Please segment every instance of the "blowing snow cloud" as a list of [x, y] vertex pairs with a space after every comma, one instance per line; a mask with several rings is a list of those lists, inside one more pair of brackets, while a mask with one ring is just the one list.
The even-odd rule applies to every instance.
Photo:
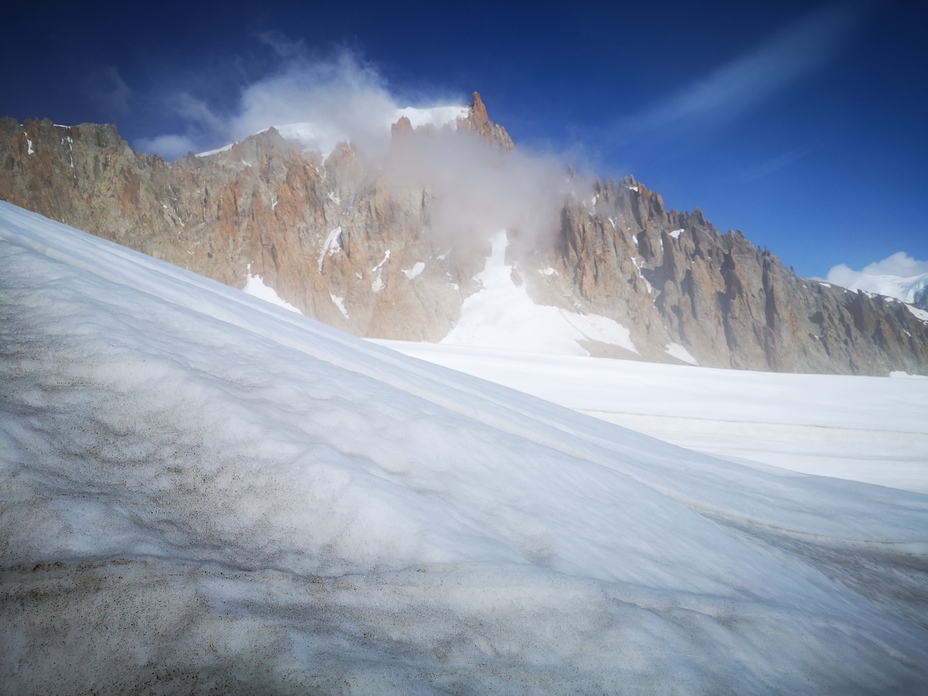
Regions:
[[[241, 87], [234, 108], [225, 116], [192, 94], [183, 91], [172, 98], [172, 107], [186, 125], [179, 131], [136, 141], [136, 148], [174, 158], [190, 152], [203, 152], [276, 126], [284, 137], [299, 139], [306, 149], [319, 152], [325, 157], [341, 142], [347, 142], [373, 171], [379, 171], [386, 186], [427, 189], [432, 197], [432, 230], [449, 238], [486, 240], [499, 229], [518, 229], [529, 241], [548, 231], [569, 191], [583, 185], [582, 180], [566, 178], [566, 164], [554, 156], [501, 150], [472, 133], [453, 132], [456, 118], [466, 116], [467, 107], [435, 98], [422, 100], [419, 107], [408, 107], [392, 95], [379, 71], [350, 51], [341, 51], [327, 60], [314, 60], [305, 56], [298, 45], [273, 46], [280, 59], [275, 70]], [[391, 141], [391, 125], [404, 115], [413, 127], [431, 125], [428, 133]]]

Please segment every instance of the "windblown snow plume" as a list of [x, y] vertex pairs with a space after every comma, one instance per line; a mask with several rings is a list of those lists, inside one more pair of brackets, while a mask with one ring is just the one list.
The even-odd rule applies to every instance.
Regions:
[[383, 163], [383, 181], [396, 190], [426, 190], [430, 196], [430, 229], [441, 239], [475, 239], [488, 246], [490, 238], [500, 230], [510, 230], [517, 233], [523, 245], [532, 246], [543, 236], [551, 237], [559, 213], [569, 195], [582, 196], [581, 191], [589, 185], [581, 179], [567, 177], [567, 167], [553, 156], [501, 150], [472, 133], [460, 133], [445, 129], [395, 139]]
[[341, 142], [350, 142], [355, 147], [370, 154], [383, 151], [390, 140], [390, 125], [405, 115], [416, 125], [440, 125], [466, 112], [466, 107], [448, 107], [442, 101], [417, 104], [415, 109], [400, 103], [389, 91], [385, 81], [375, 67], [363, 61], [354, 52], [343, 50], [327, 59], [311, 59], [297, 46], [291, 46], [269, 72], [241, 87], [231, 111], [224, 112], [191, 92], [181, 91], [168, 99], [182, 132], [162, 134], [137, 140], [134, 145], [142, 151], [157, 153], [170, 160], [190, 152], [201, 152], [244, 139], [248, 136], [275, 127], [285, 136], [299, 140], [307, 147], [327, 155]]
[[[430, 230], [445, 239], [485, 244], [500, 229], [518, 230], [524, 235], [523, 244], [530, 245], [542, 234], [547, 234], [568, 194], [582, 196], [588, 184], [578, 177], [567, 178], [567, 165], [553, 155], [501, 151], [474, 133], [456, 132], [458, 122], [469, 115], [471, 107], [432, 100], [415, 107], [400, 104], [376, 69], [349, 51], [342, 51], [329, 60], [310, 60], [296, 49], [271, 73], [243, 87], [232, 115], [222, 117], [189, 93], [178, 94], [174, 100], [187, 132], [167, 134], [135, 142], [142, 151], [157, 151], [169, 159], [192, 151], [210, 155], [209, 147], [240, 140], [274, 126], [285, 139], [298, 141], [304, 149], [328, 157], [340, 143], [350, 144], [353, 155], [363, 159], [369, 172], [381, 171], [381, 180], [396, 192], [427, 189], [432, 199]], [[391, 126], [404, 117], [412, 128], [419, 131], [415, 137], [391, 137]]]
[[0, 202], [0, 507], [0, 682], [5, 693], [168, 692], [205, 693], [581, 693], [595, 691], [653, 693], [919, 693], [928, 679], [926, 593], [928, 497], [903, 491], [747, 468], [683, 450], [501, 387], [399, 355], [252, 297]]

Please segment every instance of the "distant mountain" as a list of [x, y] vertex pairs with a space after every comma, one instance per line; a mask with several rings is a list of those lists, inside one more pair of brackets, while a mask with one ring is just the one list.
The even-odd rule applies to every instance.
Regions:
[[775, 255], [750, 243], [740, 231], [720, 234], [698, 209], [689, 214], [666, 209], [660, 196], [635, 180], [590, 181], [519, 153], [504, 128], [491, 122], [478, 94], [471, 107], [401, 113], [377, 152], [344, 142], [334, 146], [310, 123], [271, 129], [215, 152], [184, 157], [172, 163], [133, 151], [112, 125], [57, 126], [48, 121], [0, 120], [0, 198], [239, 288], [258, 281], [305, 314], [361, 336], [426, 341], [443, 341], [745, 369], [880, 375], [895, 371], [928, 374], [928, 315], [895, 299], [846, 290], [795, 276]]
[[833, 266], [827, 277], [828, 281], [847, 288], [893, 297], [928, 311], [928, 263], [916, 261], [901, 251], [879, 262], [868, 265], [860, 271], [856, 271], [845, 265]]

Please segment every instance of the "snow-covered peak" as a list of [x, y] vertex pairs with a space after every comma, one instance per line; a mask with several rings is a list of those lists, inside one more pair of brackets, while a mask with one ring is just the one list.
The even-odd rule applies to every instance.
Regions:
[[[326, 122], [306, 121], [273, 126], [284, 139], [300, 142], [305, 151], [318, 152], [327, 158], [340, 143], [352, 141], [350, 129], [335, 121]], [[466, 106], [438, 106], [425, 108], [407, 107], [395, 109], [370, 126], [370, 130], [385, 137], [390, 133], [390, 127], [402, 117], [406, 117], [414, 129], [428, 125], [440, 128], [446, 125], [454, 126], [459, 119], [466, 119], [472, 107]], [[201, 153], [199, 156], [206, 156], [230, 149], [230, 144], [217, 149]]]
[[397, 110], [391, 125], [404, 116], [408, 119], [413, 128], [429, 125], [439, 128], [445, 125], [455, 125], [459, 119], [466, 119], [470, 112], [470, 106], [439, 106], [426, 108], [405, 107]]
[[920, 261], [909, 256], [903, 252], [898, 252], [882, 260], [867, 266], [858, 272], [843, 264], [835, 266], [828, 272], [827, 279], [831, 283], [854, 290], [860, 290], [896, 298], [904, 302], [928, 309], [928, 261]]

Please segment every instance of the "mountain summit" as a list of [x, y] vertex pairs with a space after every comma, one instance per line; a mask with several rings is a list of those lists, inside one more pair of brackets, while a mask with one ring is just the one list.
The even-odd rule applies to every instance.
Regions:
[[[504, 128], [492, 122], [478, 93], [470, 106], [399, 110], [394, 125], [384, 124], [382, 147], [337, 137], [325, 147], [306, 123], [271, 128], [221, 150], [172, 161], [134, 152], [111, 125], [58, 126], [46, 121], [0, 120], [0, 198], [239, 288], [258, 281], [305, 314], [360, 336], [426, 341], [487, 342], [549, 351], [763, 370], [857, 374], [928, 373], [928, 314], [900, 301], [799, 278], [771, 252], [756, 247], [738, 231], [721, 234], [698, 209], [691, 213], [667, 210], [661, 197], [636, 180], [589, 181], [516, 149]], [[491, 310], [499, 300], [514, 311]]]

